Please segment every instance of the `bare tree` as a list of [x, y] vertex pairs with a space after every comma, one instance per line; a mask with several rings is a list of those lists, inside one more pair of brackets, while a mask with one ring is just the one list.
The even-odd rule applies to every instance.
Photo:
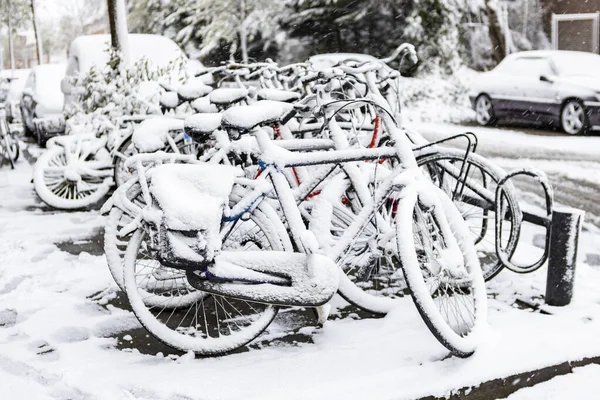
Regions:
[[128, 42], [127, 37], [128, 33], [127, 24], [127, 12], [125, 2], [125, 0], [107, 0], [108, 11], [112, 45], [116, 50], [121, 51], [125, 62], [128, 60]]
[[489, 25], [488, 27], [489, 37], [492, 44], [492, 55], [495, 62], [498, 63], [506, 56], [506, 48], [505, 37], [503, 33], [502, 27], [496, 6], [498, 4], [491, 4], [489, 0], [485, 0], [485, 7]]
[[35, 0], [31, 0], [30, 2], [32, 17], [33, 27], [35, 36], [36, 46], [36, 50], [38, 62], [41, 65], [43, 62], [42, 56], [43, 56], [42, 46], [42, 42], [39, 27], [38, 29], [38, 24], [36, 11]]
[[[14, 48], [13, 39], [13, 34], [12, 17], [10, 12], [8, 12], [8, 23], [9, 45], [9, 49], [11, 66], [11, 70], [13, 70], [14, 72], [15, 66]], [[10, 0], [7, 0], [7, 4], [9, 11], [10, 9], [11, 4]]]

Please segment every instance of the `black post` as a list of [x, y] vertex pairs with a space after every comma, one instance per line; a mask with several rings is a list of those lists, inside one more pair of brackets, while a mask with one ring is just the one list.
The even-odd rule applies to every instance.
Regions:
[[553, 306], [563, 306], [567, 305], [571, 302], [575, 277], [575, 272], [579, 235], [583, 219], [584, 212], [580, 210], [570, 209], [554, 209], [552, 216], [552, 222], [550, 232], [550, 248], [547, 277], [546, 296], [545, 298], [546, 304]]

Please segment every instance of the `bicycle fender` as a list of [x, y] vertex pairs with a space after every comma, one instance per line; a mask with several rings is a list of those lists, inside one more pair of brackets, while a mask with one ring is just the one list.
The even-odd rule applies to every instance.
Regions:
[[188, 280], [191, 285], [203, 291], [239, 299], [275, 305], [315, 307], [327, 303], [337, 291], [339, 283], [338, 268], [332, 260], [322, 255], [273, 251], [234, 251], [228, 252], [224, 251], [215, 258], [215, 262], [208, 267], [205, 276], [201, 278], [196, 272], [187, 272]]

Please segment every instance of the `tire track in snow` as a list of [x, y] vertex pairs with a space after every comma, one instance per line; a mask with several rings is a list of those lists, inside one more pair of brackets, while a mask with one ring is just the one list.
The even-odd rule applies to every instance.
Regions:
[[78, 389], [65, 384], [60, 375], [40, 371], [24, 363], [15, 361], [0, 355], [0, 370], [15, 376], [24, 378], [29, 381], [32, 381], [43, 387], [49, 396], [58, 400], [94, 400], [95, 397], [83, 392]]

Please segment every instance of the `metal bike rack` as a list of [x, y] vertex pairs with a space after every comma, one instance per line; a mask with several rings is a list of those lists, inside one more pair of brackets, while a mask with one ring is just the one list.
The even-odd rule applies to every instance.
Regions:
[[563, 208], [554, 208], [552, 188], [545, 175], [533, 169], [525, 169], [511, 172], [499, 182], [496, 192], [496, 215], [502, 215], [501, 202], [506, 183], [516, 176], [528, 176], [536, 179], [544, 190], [546, 205], [546, 215], [541, 215], [530, 212], [524, 211], [520, 217], [514, 216], [519, 224], [518, 232], [520, 236], [521, 222], [528, 222], [545, 227], [547, 232], [543, 254], [540, 259], [529, 265], [518, 265], [509, 259], [512, 257], [501, 249], [500, 236], [503, 218], [496, 218], [496, 251], [501, 261], [507, 269], [517, 273], [527, 273], [535, 271], [548, 261], [547, 281], [545, 298], [546, 304], [554, 306], [563, 306], [569, 304], [572, 298], [579, 236], [584, 214], [582, 210]]
[[[529, 212], [520, 211], [522, 215], [513, 216], [514, 220], [518, 227], [518, 237], [520, 236], [521, 230], [521, 224], [523, 221], [546, 227], [548, 234], [551, 230], [553, 206], [553, 201], [552, 188], [545, 175], [533, 169], [522, 169], [511, 172], [498, 182], [496, 190], [496, 199], [495, 203], [496, 209], [496, 215], [503, 215], [502, 204], [502, 198], [504, 194], [505, 187], [509, 181], [518, 176], [528, 176], [537, 180], [540, 184], [544, 191], [546, 204], [546, 215], [539, 215]], [[519, 273], [527, 273], [535, 271], [545, 263], [549, 256], [550, 242], [550, 235], [546, 234], [544, 252], [540, 259], [529, 265], [518, 265], [510, 260], [513, 254], [507, 254], [501, 247], [501, 235], [504, 218], [496, 218], [496, 223], [495, 232], [496, 238], [495, 242], [497, 255], [505, 267], [514, 272]]]
[[452, 200], [455, 201], [458, 196], [463, 194], [466, 178], [469, 173], [469, 168], [467, 161], [471, 153], [475, 153], [478, 145], [478, 137], [472, 132], [466, 132], [458, 134], [443, 139], [420, 146], [413, 150], [416, 151], [451, 141], [462, 138], [467, 140], [467, 144], [464, 157], [454, 191], [452, 193]]

